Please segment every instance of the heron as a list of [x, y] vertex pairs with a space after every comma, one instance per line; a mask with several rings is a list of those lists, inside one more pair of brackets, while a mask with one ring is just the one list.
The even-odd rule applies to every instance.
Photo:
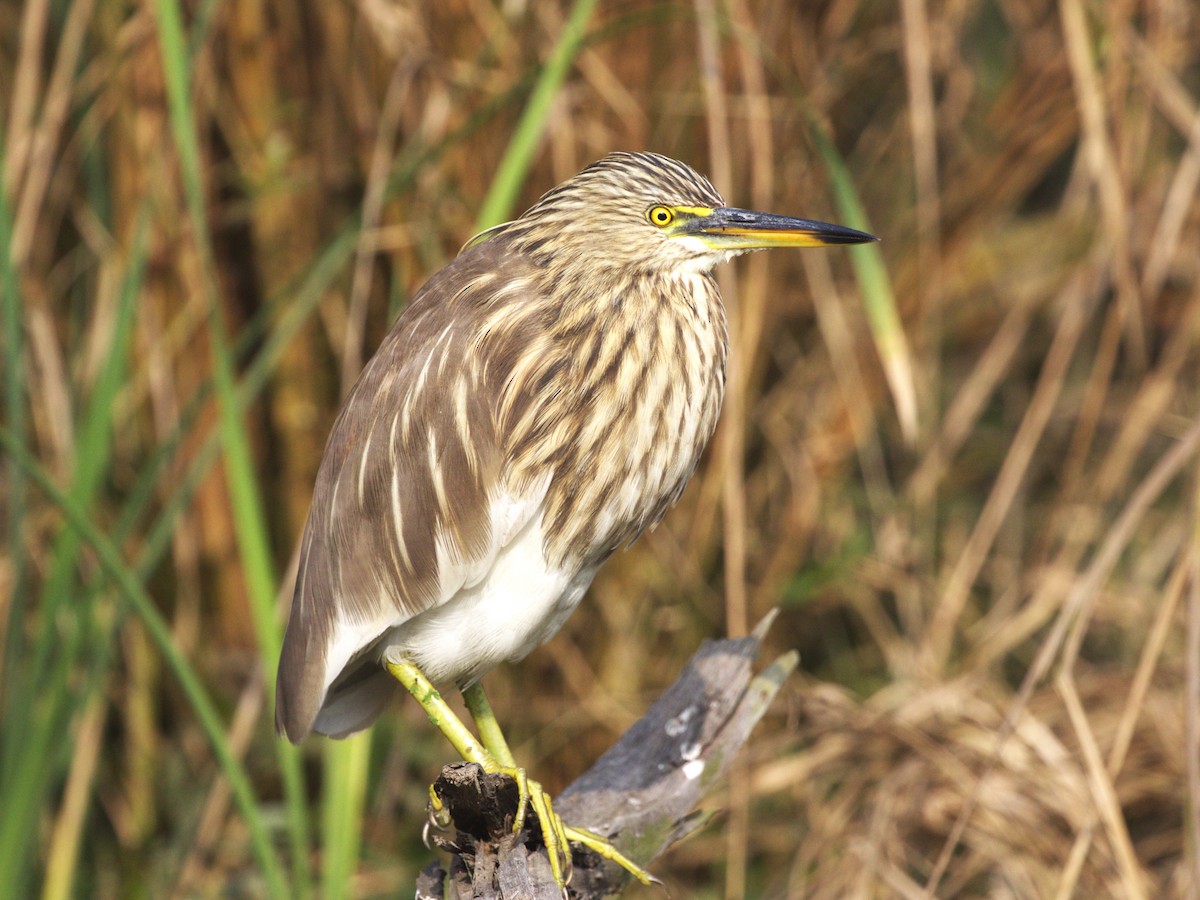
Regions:
[[[519, 832], [531, 807], [539, 821], [556, 883], [563, 889], [570, 867], [570, 842], [584, 844], [648, 883], [650, 875], [615, 849], [607, 837], [561, 822], [546, 791], [517, 765], [479, 679], [500, 663], [519, 661], [554, 635], [576, 608], [603, 562], [657, 523], [682, 494], [715, 428], [722, 403], [728, 347], [726, 314], [712, 269], [737, 254], [759, 249], [864, 243], [875, 237], [841, 225], [729, 207], [710, 181], [682, 162], [651, 152], [618, 152], [607, 155], [546, 193], [519, 218], [481, 233], [426, 283], [395, 322], [342, 404], [318, 469], [278, 671], [276, 729], [294, 743], [313, 732], [340, 738], [367, 728], [404, 688], [417, 700], [464, 760], [513, 776], [520, 792], [512, 829]], [[459, 719], [436, 688], [460, 688], [476, 734]], [[441, 800], [432, 788], [430, 804], [438, 812]]]

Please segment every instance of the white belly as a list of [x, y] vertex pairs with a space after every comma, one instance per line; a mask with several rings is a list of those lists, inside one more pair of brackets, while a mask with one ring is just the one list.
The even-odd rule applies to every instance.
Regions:
[[392, 659], [403, 658], [417, 665], [433, 683], [467, 686], [504, 661], [518, 661], [555, 634], [575, 609], [595, 574], [595, 567], [575, 572], [553, 567], [546, 561], [541, 511], [497, 554], [489, 570], [477, 584], [459, 590], [451, 599], [412, 618], [393, 630], [383, 642], [385, 656]]

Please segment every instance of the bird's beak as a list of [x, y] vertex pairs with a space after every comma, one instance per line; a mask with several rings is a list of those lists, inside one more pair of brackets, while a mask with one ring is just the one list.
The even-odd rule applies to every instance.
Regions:
[[697, 237], [715, 250], [748, 250], [781, 247], [810, 247], [871, 242], [878, 240], [875, 236], [836, 224], [727, 207], [721, 207], [687, 222], [677, 233]]

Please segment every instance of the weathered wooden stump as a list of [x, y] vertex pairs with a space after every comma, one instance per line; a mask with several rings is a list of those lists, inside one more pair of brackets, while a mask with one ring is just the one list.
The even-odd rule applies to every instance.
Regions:
[[[689, 662], [681, 676], [598, 762], [554, 799], [555, 808], [565, 821], [608, 837], [621, 852], [644, 867], [675, 842], [705, 822], [708, 815], [693, 811], [701, 797], [713, 787], [798, 661], [794, 652], [783, 655], [755, 677], [751, 670], [773, 613], [748, 638], [706, 642]], [[531, 812], [527, 827], [514, 836], [510, 831], [518, 800], [515, 782], [504, 776], [485, 774], [477, 764], [460, 763], [446, 766], [436, 784], [453, 820], [453, 833], [431, 833], [432, 843], [451, 854], [448, 873], [438, 861], [425, 868], [417, 880], [418, 900], [482, 898], [493, 900], [559, 900], [561, 893], [555, 885], [537, 821]], [[582, 848], [573, 847], [573, 872], [567, 893], [576, 898], [600, 898], [618, 893], [631, 878], [623, 869]]]

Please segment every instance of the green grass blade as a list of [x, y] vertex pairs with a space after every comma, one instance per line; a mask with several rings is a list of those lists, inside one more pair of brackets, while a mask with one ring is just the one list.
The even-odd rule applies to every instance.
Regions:
[[596, 0], [577, 0], [558, 40], [539, 76], [494, 177], [476, 220], [477, 231], [485, 230], [508, 218], [530, 166], [538, 144], [547, 126], [552, 103], [584, 41], [586, 26], [596, 6]]
[[[180, 165], [186, 203], [201, 264], [201, 278], [209, 313], [209, 331], [213, 354], [213, 381], [217, 398], [227, 479], [233, 508], [235, 532], [246, 579], [250, 609], [263, 666], [268, 698], [274, 696], [275, 672], [274, 661], [278, 658], [281, 636], [274, 609], [277, 580], [272, 563], [265, 516], [248, 438], [236, 399], [236, 382], [232, 357], [222, 318], [204, 205], [199, 148], [191, 102], [189, 57], [179, 6], [172, 0], [158, 0], [156, 21], [163, 62], [170, 121]], [[300, 897], [308, 896], [311, 882], [308, 869], [309, 827], [298, 749], [283, 740], [275, 742], [288, 814], [294, 886]]]
[[[918, 419], [911, 353], [903, 330], [879, 244], [863, 244], [848, 248], [874, 341], [884, 368], [904, 437], [911, 444], [915, 442], [918, 432]], [[850, 174], [835, 146], [819, 123], [811, 122], [809, 131], [826, 168], [842, 218], [849, 227], [872, 232], [868, 219], [859, 199]]]
[[[0, 714], [9, 722], [13, 698], [27, 696], [28, 675], [20, 649], [28, 598], [26, 581], [27, 563], [22, 531], [26, 513], [26, 479], [21, 468], [11, 461], [6, 467], [7, 497], [8, 558], [12, 567], [12, 592], [8, 605], [2, 666], [3, 681], [0, 685]], [[12, 258], [12, 221], [7, 192], [0, 181], [0, 313], [3, 323], [0, 345], [3, 349], [4, 405], [5, 422], [22, 449], [28, 446], [28, 418], [25, 404], [24, 361], [24, 329], [17, 277]], [[16, 737], [10, 733], [0, 744], [0, 784], [8, 781], [11, 742]], [[5, 171], [5, 150], [3, 125], [0, 121], [0, 171]]]
[[13, 896], [28, 896], [29, 883], [36, 858], [30, 851], [30, 846], [37, 834], [43, 799], [49, 790], [51, 775], [65, 764], [65, 742], [54, 743], [55, 724], [61, 734], [66, 725], [57, 719], [54, 723], [39, 721], [40, 728], [30, 737], [17, 761], [25, 776], [13, 779], [4, 792], [5, 814], [0, 817], [0, 877], [5, 879], [3, 883]]
[[[68, 524], [94, 552], [101, 568], [117, 589], [119, 596], [137, 616], [182, 690], [229, 783], [250, 835], [251, 843], [271, 896], [289, 898], [285, 877], [276, 857], [247, 772], [232, 751], [225, 734], [225, 727], [198, 675], [175, 646], [168, 625], [158, 612], [151, 598], [110, 540], [101, 532], [75, 500], [57, 486], [7, 429], [0, 427], [0, 445], [64, 516]], [[7, 816], [0, 816], [0, 828], [8, 827]]]
[[341, 900], [351, 896], [349, 889], [360, 852], [362, 814], [364, 806], [370, 755], [370, 733], [362, 733], [343, 741], [326, 741], [323, 745], [326, 785], [341, 787], [342, 795], [330, 789], [324, 793], [322, 807], [322, 900]]

